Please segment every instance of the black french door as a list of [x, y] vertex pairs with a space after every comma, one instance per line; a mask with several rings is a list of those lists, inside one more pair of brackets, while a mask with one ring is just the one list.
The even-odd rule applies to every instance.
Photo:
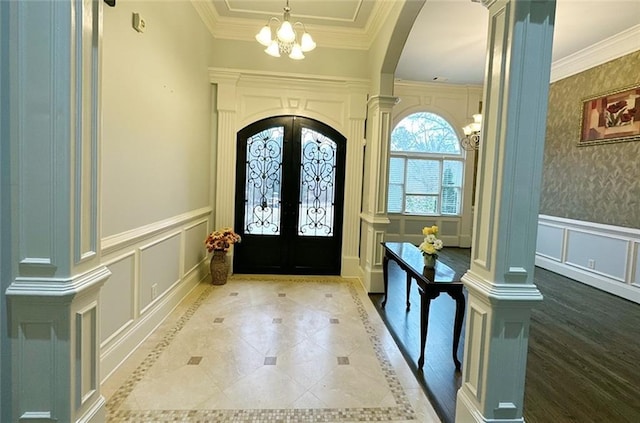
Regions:
[[341, 264], [342, 226], [346, 139], [332, 128], [316, 120], [294, 116], [278, 116], [258, 121], [239, 131], [237, 137], [236, 189], [235, 208], [235, 230], [242, 236], [242, 242], [234, 245], [234, 273], [290, 274], [340, 274]]

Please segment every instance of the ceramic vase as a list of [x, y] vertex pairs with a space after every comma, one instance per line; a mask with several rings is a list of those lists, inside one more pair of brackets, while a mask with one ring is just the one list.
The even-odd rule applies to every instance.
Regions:
[[222, 250], [214, 250], [211, 258], [210, 265], [210, 271], [213, 285], [222, 285], [226, 284], [228, 274], [229, 266], [226, 260], [226, 252]]

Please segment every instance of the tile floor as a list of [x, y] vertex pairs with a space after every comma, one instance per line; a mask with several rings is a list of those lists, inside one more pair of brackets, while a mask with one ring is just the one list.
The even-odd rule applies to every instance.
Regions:
[[200, 284], [102, 386], [107, 402], [108, 422], [314, 422], [440, 422], [436, 414], [358, 281], [334, 277], [271, 277], [235, 275], [223, 286]]

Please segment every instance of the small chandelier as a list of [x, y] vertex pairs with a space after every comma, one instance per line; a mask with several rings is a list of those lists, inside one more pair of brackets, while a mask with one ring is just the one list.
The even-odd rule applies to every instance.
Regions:
[[469, 151], [478, 150], [480, 142], [480, 133], [482, 121], [482, 115], [479, 113], [473, 115], [474, 122], [471, 123], [462, 128], [465, 135], [459, 142], [463, 149]]
[[[255, 38], [261, 44], [267, 47], [264, 51], [269, 55], [275, 57], [279, 57], [283, 54], [287, 54], [291, 59], [298, 60], [304, 59], [304, 52], [312, 51], [317, 46], [310, 35], [306, 30], [305, 26], [300, 22], [290, 23], [290, 13], [289, 0], [287, 0], [284, 9], [284, 13], [283, 20], [281, 24], [279, 19], [275, 17], [270, 18], [268, 22], [259, 32]], [[271, 24], [276, 22], [278, 26], [275, 37], [272, 36]], [[302, 34], [298, 41], [298, 34], [295, 30], [295, 27], [302, 27]]]

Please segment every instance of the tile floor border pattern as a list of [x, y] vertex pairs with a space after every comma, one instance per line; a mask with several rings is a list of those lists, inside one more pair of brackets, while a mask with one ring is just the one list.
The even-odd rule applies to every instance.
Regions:
[[184, 313], [129, 377], [106, 402], [107, 422], [114, 423], [153, 422], [174, 422], [178, 421], [189, 422], [247, 423], [270, 422], [278, 423], [353, 422], [398, 421], [415, 420], [415, 412], [385, 352], [381, 342], [355, 287], [353, 280], [339, 277], [297, 277], [257, 276], [235, 275], [231, 279], [247, 281], [261, 281], [296, 282], [304, 283], [335, 282], [346, 283], [363, 325], [368, 335], [382, 371], [397, 405], [393, 407], [294, 409], [231, 409], [209, 410], [117, 410], [156, 361], [213, 291], [214, 286], [208, 286]]

